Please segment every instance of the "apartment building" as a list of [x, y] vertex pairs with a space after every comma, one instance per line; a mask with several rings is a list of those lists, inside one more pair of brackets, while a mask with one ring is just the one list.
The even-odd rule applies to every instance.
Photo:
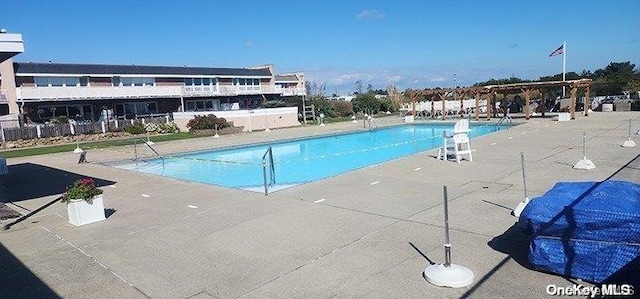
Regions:
[[272, 65], [249, 68], [224, 68], [122, 65], [50, 63], [14, 62], [10, 59], [2, 63], [11, 65], [2, 68], [2, 78], [12, 78], [15, 82], [15, 99], [8, 99], [9, 110], [25, 116], [25, 120], [38, 122], [62, 115], [78, 120], [97, 120], [102, 117], [115, 118], [128, 119], [143, 115], [174, 112], [197, 111], [224, 111], [254, 109], [259, 107], [263, 101], [282, 97], [301, 96], [305, 94], [304, 75], [300, 73], [276, 75]]

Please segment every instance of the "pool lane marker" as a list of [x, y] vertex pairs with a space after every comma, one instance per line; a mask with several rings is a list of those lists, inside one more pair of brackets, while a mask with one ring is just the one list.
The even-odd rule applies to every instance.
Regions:
[[315, 203], [320, 203], [326, 200], [326, 199], [323, 198], [324, 199], [317, 200], [313, 202]]

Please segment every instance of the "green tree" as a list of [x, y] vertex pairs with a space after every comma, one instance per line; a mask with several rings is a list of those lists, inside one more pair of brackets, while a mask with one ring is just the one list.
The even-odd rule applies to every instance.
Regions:
[[364, 94], [358, 94], [352, 101], [354, 112], [358, 112], [369, 113], [374, 114], [379, 112], [381, 107], [380, 103], [373, 93], [366, 93]]
[[612, 62], [604, 69], [599, 69], [594, 72], [592, 77], [593, 81], [593, 91], [594, 95], [618, 95], [623, 93], [623, 91], [632, 90], [637, 90], [640, 85], [640, 73], [635, 69], [635, 65], [628, 61], [626, 62]]

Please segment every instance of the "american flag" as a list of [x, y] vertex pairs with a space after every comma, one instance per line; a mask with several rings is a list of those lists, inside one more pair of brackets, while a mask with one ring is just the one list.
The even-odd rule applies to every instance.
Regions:
[[552, 52], [549, 56], [550, 57], [562, 54], [564, 53], [564, 45], [561, 45], [561, 46]]

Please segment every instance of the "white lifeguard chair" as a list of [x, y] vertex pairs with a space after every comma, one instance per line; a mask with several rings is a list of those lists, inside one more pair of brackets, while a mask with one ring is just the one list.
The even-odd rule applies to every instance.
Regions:
[[447, 160], [450, 151], [454, 156], [455, 154], [456, 162], [460, 164], [461, 156], [464, 155], [468, 155], [468, 160], [472, 163], [472, 150], [470, 146], [469, 129], [469, 119], [460, 119], [454, 126], [453, 134], [448, 135], [446, 131], [443, 131], [443, 146], [439, 149], [438, 154], [438, 159]]

